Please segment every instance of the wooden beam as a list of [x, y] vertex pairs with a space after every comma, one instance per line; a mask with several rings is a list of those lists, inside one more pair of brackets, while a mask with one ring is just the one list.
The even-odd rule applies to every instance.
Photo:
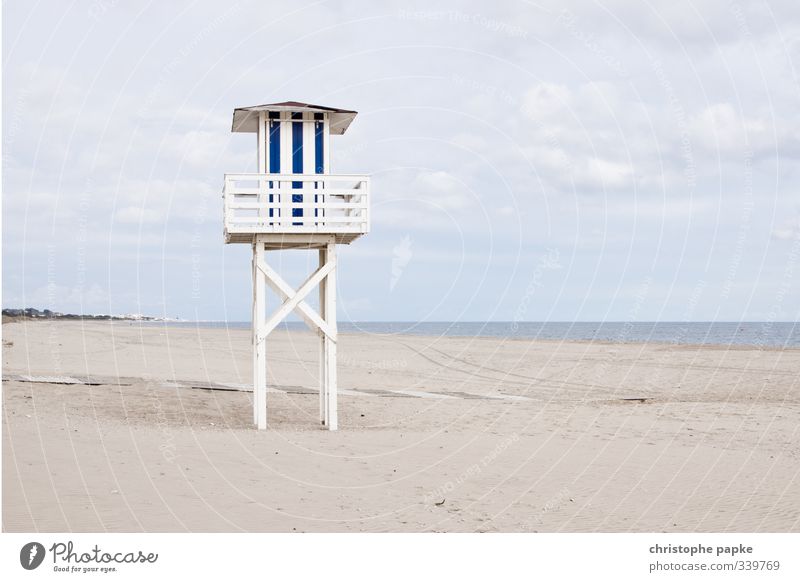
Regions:
[[253, 359], [254, 407], [254, 421], [259, 430], [266, 429], [267, 421], [266, 388], [266, 336], [264, 332], [266, 300], [266, 276], [258, 267], [259, 263], [263, 261], [265, 251], [263, 244], [257, 242], [253, 246], [253, 328], [254, 332]]
[[[299, 313], [308, 327], [313, 331], [317, 330], [336, 341], [336, 334], [329, 327], [322, 317], [313, 310], [313, 308], [304, 301], [300, 301], [295, 308]], [[265, 260], [261, 260], [258, 264], [259, 269], [261, 269], [266, 276], [267, 284], [280, 295], [285, 300], [291, 298], [295, 293], [294, 289], [275, 271], [267, 264]], [[324, 285], [324, 278], [319, 284]]]
[[267, 119], [266, 112], [261, 111], [258, 115], [258, 126], [257, 135], [258, 145], [257, 149], [258, 155], [258, 161], [257, 166], [259, 174], [263, 174], [267, 172], [266, 161], [268, 157], [268, 138], [266, 125]]
[[[320, 335], [319, 364], [319, 368], [320, 422], [324, 426], [327, 419], [327, 414], [326, 410], [327, 404], [328, 370], [328, 365], [326, 343], [328, 334]], [[327, 277], [319, 283], [319, 304], [320, 314], [323, 319], [327, 318], [325, 309], [326, 307], [326, 297]], [[327, 261], [327, 246], [318, 250], [319, 264], [320, 269]]]
[[[265, 338], [286, 316], [290, 314], [320, 281], [334, 271], [336, 264], [335, 258], [331, 261], [330, 252], [331, 246], [335, 247], [335, 245], [329, 245], [328, 257], [328, 262], [322, 267], [316, 270], [298, 289], [293, 295], [285, 300], [282, 304], [269, 318], [258, 336], [260, 338]], [[327, 322], [329, 329], [331, 322]]]
[[[254, 237], [253, 252], [253, 362], [254, 388], [254, 420], [259, 429], [265, 429], [267, 425], [266, 389], [267, 385], [266, 350], [266, 338], [289, 313], [296, 309], [309, 326], [320, 330], [320, 422], [330, 430], [338, 430], [337, 341], [336, 298], [336, 269], [337, 263], [335, 238], [331, 237], [318, 251], [319, 266], [296, 291], [273, 269], [266, 262], [265, 255], [269, 244], [262, 235]], [[268, 285], [284, 298], [282, 304], [270, 317], [266, 318], [266, 289]], [[319, 286], [320, 309], [318, 314], [304, 301], [315, 286]]]
[[[266, 174], [267, 170], [266, 162], [268, 155], [268, 140], [266, 128], [266, 112], [262, 111], [257, 114], [259, 118], [257, 135], [258, 143], [258, 170], [260, 174]], [[268, 199], [265, 197], [266, 183], [259, 177], [256, 199], [259, 219], [259, 224], [263, 224], [263, 220], [269, 214], [265, 204]]]
[[[327, 374], [326, 379], [326, 425], [329, 430], [338, 430], [337, 369], [337, 343], [326, 336], [324, 340], [325, 344]], [[336, 247], [335, 243], [329, 243], [326, 250], [326, 265], [334, 265], [326, 279], [325, 290], [325, 319], [329, 327], [336, 333], [337, 328], [336, 313]]]
[[254, 242], [252, 245], [252, 294], [251, 327], [252, 359], [253, 402], [253, 423], [257, 425], [259, 408], [258, 401], [259, 396], [258, 385], [258, 375], [259, 365], [257, 344], [258, 346], [258, 330], [259, 304], [257, 300], [257, 279], [259, 276], [257, 264], [257, 256], [256, 247], [258, 243]]

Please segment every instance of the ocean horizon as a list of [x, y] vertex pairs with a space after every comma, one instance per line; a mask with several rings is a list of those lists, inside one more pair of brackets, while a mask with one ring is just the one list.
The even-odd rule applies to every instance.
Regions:
[[[592, 341], [622, 343], [659, 343], [683, 345], [749, 346], [779, 348], [800, 348], [800, 322], [571, 322], [436, 322], [338, 322], [339, 331], [346, 333], [365, 333], [369, 334], [524, 339], [560, 341]], [[248, 321], [174, 321], [131, 322], [150, 326], [159, 325], [178, 327], [249, 329], [252, 324]], [[298, 321], [280, 323], [279, 328], [291, 331], [306, 330], [305, 323]]]

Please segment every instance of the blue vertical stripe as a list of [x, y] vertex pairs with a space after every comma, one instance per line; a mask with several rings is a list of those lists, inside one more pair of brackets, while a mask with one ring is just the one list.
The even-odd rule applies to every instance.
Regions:
[[269, 142], [270, 155], [269, 156], [269, 173], [280, 173], [280, 121], [270, 121]]
[[[292, 173], [303, 174], [303, 122], [292, 122], [292, 138], [293, 142], [292, 163]], [[292, 217], [302, 217], [304, 212], [302, 208], [292, 209]], [[303, 194], [298, 195], [292, 195], [292, 203], [303, 203]], [[292, 189], [298, 189], [302, 188], [302, 182], [292, 182]], [[292, 113], [292, 119], [302, 119], [302, 113]], [[302, 222], [293, 222], [293, 225], [302, 225]]]
[[[323, 131], [324, 125], [322, 113], [314, 113], [315, 121], [315, 173], [320, 174], [324, 173], [324, 150]], [[319, 211], [315, 208], [315, 216], [319, 216]], [[315, 194], [315, 202], [318, 202], [318, 196]], [[315, 183], [315, 188], [318, 186]]]
[[[269, 112], [269, 148], [268, 173], [280, 173], [280, 121], [272, 119], [278, 119], [278, 112]], [[269, 217], [273, 216], [274, 209], [270, 208]], [[273, 202], [273, 195], [269, 194], [269, 202]], [[273, 183], [269, 181], [269, 187], [273, 188]]]

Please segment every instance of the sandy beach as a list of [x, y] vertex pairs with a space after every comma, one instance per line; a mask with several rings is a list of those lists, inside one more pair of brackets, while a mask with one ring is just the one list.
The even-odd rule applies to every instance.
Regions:
[[327, 432], [318, 423], [318, 348], [315, 334], [279, 332], [269, 336], [269, 429], [260, 433], [252, 428], [251, 349], [248, 330], [176, 328], [125, 322], [19, 321], [3, 325], [3, 530], [8, 531], [102, 531], [455, 532], [800, 531], [800, 350], [427, 337], [342, 334], [339, 341], [340, 431]]

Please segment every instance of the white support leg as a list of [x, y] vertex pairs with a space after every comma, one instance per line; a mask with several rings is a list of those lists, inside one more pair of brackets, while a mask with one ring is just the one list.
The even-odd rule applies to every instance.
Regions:
[[252, 336], [251, 340], [252, 346], [252, 367], [253, 389], [253, 425], [257, 424], [258, 419], [257, 412], [259, 408], [258, 399], [259, 392], [257, 388], [258, 380], [258, 371], [259, 367], [258, 356], [258, 305], [256, 289], [257, 285], [257, 281], [260, 276], [258, 269], [257, 260], [256, 243], [252, 244], [252, 293], [251, 328]]
[[[338, 429], [336, 355], [338, 338], [336, 316], [336, 247], [333, 241], [324, 245], [319, 251], [319, 268], [295, 291], [265, 261], [266, 248], [264, 240], [253, 244], [253, 367], [254, 389], [254, 421], [259, 429], [266, 429], [267, 419], [266, 388], [267, 381], [266, 352], [266, 339], [273, 329], [292, 311], [298, 312], [312, 329], [316, 329], [320, 336], [320, 422], [331, 430]], [[267, 284], [285, 299], [280, 306], [267, 318], [265, 309]], [[318, 314], [303, 300], [317, 284], [319, 288], [320, 309]]]
[[[338, 430], [337, 393], [337, 341], [326, 335], [324, 339], [325, 345], [325, 362], [326, 372], [325, 405], [326, 425], [329, 430]], [[325, 320], [328, 326], [332, 330], [334, 337], [338, 338], [336, 315], [336, 269], [334, 268], [326, 277], [324, 289], [325, 298], [324, 303]], [[336, 247], [335, 243], [328, 243], [325, 260], [335, 264], [336, 258]]]
[[[327, 354], [326, 345], [327, 337], [325, 333], [320, 333], [320, 344], [319, 357], [320, 371], [319, 376], [320, 380], [320, 421], [322, 425], [326, 425], [327, 414], [326, 410], [327, 404], [327, 396], [326, 391], [328, 380]], [[326, 304], [326, 294], [325, 290], [327, 281], [327, 277], [319, 283], [319, 314], [322, 320], [326, 322], [326, 314], [325, 310]], [[327, 248], [323, 248], [319, 250], [319, 268], [323, 267], [327, 260]]]
[[264, 260], [265, 249], [264, 244], [256, 242], [253, 248], [253, 290], [254, 294], [253, 309], [253, 349], [254, 415], [254, 422], [259, 430], [266, 429], [267, 419], [266, 386], [267, 382], [266, 373], [266, 338], [263, 334], [266, 316], [266, 276], [258, 267], [259, 263]]

